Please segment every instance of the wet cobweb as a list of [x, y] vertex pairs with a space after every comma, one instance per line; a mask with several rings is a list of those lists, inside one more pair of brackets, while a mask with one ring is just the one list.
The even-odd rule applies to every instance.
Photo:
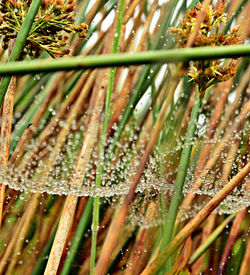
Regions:
[[[65, 125], [61, 123], [59, 127], [50, 133], [47, 138], [35, 137], [29, 143], [20, 160], [9, 165], [1, 167], [0, 182], [15, 190], [23, 192], [53, 194], [58, 196], [73, 194], [79, 197], [86, 196], [92, 197], [99, 196], [107, 200], [112, 199], [121, 201], [124, 196], [128, 194], [130, 185], [137, 172], [149, 136], [145, 137], [145, 145], [138, 144], [139, 128], [131, 127], [127, 129], [128, 133], [124, 132], [122, 139], [116, 143], [116, 150], [113, 154], [107, 149], [101, 164], [103, 168], [101, 180], [101, 186], [95, 186], [95, 180], [97, 171], [96, 167], [100, 164], [98, 160], [97, 147], [92, 151], [90, 159], [86, 165], [86, 169], [81, 171], [84, 175], [84, 181], [79, 181], [75, 175], [76, 167], [79, 160], [85, 128], [83, 124], [75, 121], [59, 148], [57, 144], [59, 133]], [[131, 209], [128, 219], [132, 223], [146, 227], [150, 225], [155, 226], [161, 223], [162, 219], [160, 211], [160, 196], [165, 196], [169, 202], [173, 193], [181, 153], [185, 139], [180, 136], [172, 146], [158, 144], [150, 156], [136, 189], [136, 198]], [[196, 195], [192, 205], [180, 210], [180, 219], [184, 220], [194, 216], [213, 196], [217, 194], [230, 179], [249, 158], [247, 154], [241, 155], [241, 149], [237, 150], [236, 158], [227, 157], [231, 147], [238, 145], [238, 138], [242, 136], [243, 130], [225, 139], [224, 148], [218, 155], [210, 168], [202, 167], [198, 172], [194, 169], [200, 164], [193, 158], [185, 182], [183, 193], [184, 198], [192, 192]], [[215, 211], [220, 214], [231, 213], [249, 206], [250, 202], [250, 197], [246, 189], [249, 178], [245, 177], [245, 182], [231, 193]], [[223, 137], [207, 139], [204, 133], [197, 136], [191, 141], [196, 151], [208, 144], [219, 145]], [[148, 218], [138, 210], [142, 205], [155, 204], [160, 213], [155, 213], [154, 221], [147, 222]], [[223, 173], [227, 166], [233, 167], [229, 178], [223, 179]], [[106, 149], [115, 140], [109, 139], [106, 145]], [[193, 187], [198, 178], [199, 186]], [[213, 151], [206, 159], [213, 157]], [[112, 130], [116, 130], [116, 125]]]

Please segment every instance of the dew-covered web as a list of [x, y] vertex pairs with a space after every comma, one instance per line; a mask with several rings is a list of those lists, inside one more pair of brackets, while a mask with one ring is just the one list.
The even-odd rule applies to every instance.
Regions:
[[[12, 189], [24, 192], [53, 194], [58, 196], [73, 194], [79, 197], [86, 196], [93, 197], [98, 196], [111, 201], [121, 201], [128, 192], [133, 178], [136, 174], [147, 142], [150, 137], [149, 133], [144, 138], [144, 143], [141, 142], [140, 132], [143, 128], [132, 126], [125, 128], [121, 140], [117, 142], [115, 153], [112, 153], [107, 149], [103, 163], [103, 169], [101, 186], [95, 187], [96, 168], [98, 163], [97, 145], [92, 152], [90, 160], [87, 165], [83, 182], [78, 182], [74, 175], [81, 150], [84, 134], [86, 130], [83, 120], [73, 121], [72, 126], [57, 153], [55, 150], [59, 135], [65, 125], [65, 121], [60, 121], [56, 127], [47, 138], [35, 137], [28, 144], [22, 158], [17, 165], [11, 164], [7, 167], [1, 166], [0, 181]], [[202, 128], [207, 127], [204, 118], [198, 121], [197, 136], [192, 140], [193, 148], [197, 151], [210, 143], [215, 149], [223, 143], [223, 148], [216, 157], [211, 150], [207, 160], [215, 156], [214, 163], [210, 168], [202, 167], [198, 173], [195, 169], [198, 165], [199, 160], [193, 158], [187, 175], [183, 193], [185, 199], [191, 192], [196, 195], [192, 204], [180, 210], [179, 219], [183, 220], [194, 216], [213, 196], [219, 192], [222, 188], [244, 164], [249, 158], [249, 154], [242, 154], [242, 147], [237, 148], [236, 157], [230, 157], [230, 148], [238, 146], [241, 136], [249, 130], [248, 125], [239, 131], [229, 132], [208, 140]], [[171, 145], [158, 143], [149, 158], [136, 190], [136, 199], [132, 206], [130, 215], [127, 219], [133, 224], [139, 224], [143, 227], [159, 225], [162, 221], [160, 199], [160, 195], [167, 196], [169, 203], [173, 192], [181, 153], [185, 139], [181, 135]], [[249, 178], [247, 177], [241, 187], [232, 192], [215, 211], [220, 214], [231, 213], [249, 206], [250, 202], [249, 192], [246, 191]], [[158, 213], [155, 213], [154, 220], [138, 209], [147, 209], [143, 206], [151, 203], [157, 205]], [[227, 179], [222, 178], [228, 166], [233, 170]], [[113, 137], [107, 140], [106, 149], [113, 141]], [[198, 179], [199, 187], [194, 187], [194, 183]], [[117, 130], [117, 126], [113, 126], [112, 131]], [[57, 114], [52, 109], [53, 117]]]

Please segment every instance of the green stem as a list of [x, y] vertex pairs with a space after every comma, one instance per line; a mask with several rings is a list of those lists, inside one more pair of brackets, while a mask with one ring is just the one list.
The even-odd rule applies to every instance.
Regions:
[[195, 99], [191, 114], [190, 120], [185, 138], [184, 146], [182, 152], [180, 163], [178, 168], [178, 172], [175, 184], [175, 189], [171, 201], [165, 226], [164, 225], [166, 234], [163, 239], [160, 251], [161, 253], [165, 249], [171, 240], [173, 236], [174, 227], [178, 210], [182, 200], [182, 195], [183, 187], [187, 173], [187, 171], [189, 164], [192, 147], [192, 144], [196, 129], [197, 121], [199, 113], [200, 102], [199, 95], [199, 91], [198, 86], [195, 95]]
[[[117, 3], [117, 0], [113, 0], [112, 2], [111, 0], [106, 10], [106, 14], [105, 18], [107, 18], [109, 15], [111, 11], [113, 11], [114, 8]], [[98, 23], [94, 25], [95, 26], [90, 25], [90, 30], [89, 28], [88, 33], [89, 39], [93, 34], [94, 33], [98, 30], [98, 26], [100, 26], [100, 23]], [[80, 53], [84, 48], [88, 40], [82, 40], [82, 41], [76, 51], [75, 55], [79, 55]], [[85, 18], [84, 16], [81, 22], [79, 24], [83, 22]], [[100, 5], [98, 9], [99, 10], [101, 9], [102, 5]]]
[[166, 34], [167, 34], [166, 30], [169, 28], [173, 13], [176, 8], [177, 4], [178, 4], [179, 0], [172, 0], [169, 5], [167, 14], [164, 17], [162, 24], [161, 22], [161, 27], [160, 31], [157, 34], [152, 48], [155, 50], [156, 49], [162, 48], [166, 40]]
[[78, 25], [82, 23], [82, 21], [83, 23], [86, 17], [86, 14], [87, 8], [89, 4], [90, 0], [86, 0], [88, 1], [84, 1], [83, 6], [83, 8], [80, 15], [78, 15], [78, 18], [76, 24]]
[[74, 237], [72, 244], [68, 253], [68, 255], [64, 264], [61, 273], [61, 275], [66, 275], [70, 273], [70, 271], [72, 263], [73, 262], [78, 249], [82, 238], [82, 236], [86, 229], [90, 219], [93, 205], [93, 198], [89, 198], [83, 214], [81, 218]]
[[47, 258], [49, 254], [55, 237], [58, 226], [57, 224], [51, 236], [46, 244], [46, 245], [41, 255], [40, 256], [34, 269], [32, 272], [32, 275], [40, 275], [44, 274], [44, 271], [46, 266], [47, 260], [49, 258]]
[[[105, 109], [103, 125], [99, 143], [98, 159], [98, 163], [96, 177], [96, 181], [95, 183], [96, 187], [101, 186], [102, 174], [104, 169], [103, 166], [105, 147], [106, 135], [111, 114], [111, 107], [110, 109], [111, 101], [111, 96], [114, 83], [115, 75], [115, 68], [111, 68], [110, 71], [108, 84], [105, 103]], [[90, 275], [94, 274], [95, 263], [96, 255], [96, 251], [97, 235], [99, 224], [99, 217], [100, 197], [96, 196], [94, 199], [93, 220], [92, 223], [92, 239], [91, 252], [90, 271]], [[119, 3], [114, 36], [112, 49], [112, 53], [118, 53], [119, 49], [119, 43], [122, 23], [123, 21], [123, 17], [125, 6], [125, 0], [120, 0]]]
[[223, 58], [233, 58], [245, 56], [250, 56], [250, 45], [237, 45], [235, 46], [202, 47], [192, 48], [187, 48], [168, 50], [162, 50], [148, 51], [132, 54], [128, 53], [103, 55], [80, 57], [69, 57], [55, 60], [51, 59], [37, 60], [32, 61], [12, 62], [0, 65], [0, 76], [35, 73], [68, 70], [106, 67], [132, 65], [162, 63], [160, 64], [169, 63], [187, 62], [191, 60], [214, 59]]
[[10, 154], [12, 154], [21, 136], [24, 131], [28, 126], [31, 122], [34, 116], [39, 108], [46, 97], [47, 94], [50, 90], [54, 83], [54, 82], [56, 75], [55, 73], [48, 82], [45, 88], [34, 101], [31, 107], [30, 108], [18, 123], [15, 127], [14, 131], [12, 132], [11, 139], [10, 150]]
[[[115, 134], [111, 145], [109, 149], [111, 153], [114, 153], [116, 145], [122, 134], [124, 128], [135, 106], [139, 99], [153, 80], [152, 80], [154, 76], [160, 68], [159, 64], [153, 67], [153, 72], [151, 72], [152, 66], [149, 65], [145, 66], [138, 80], [134, 90], [132, 96], [127, 105], [127, 107], [123, 113], [122, 120], [120, 121], [118, 129]], [[160, 28], [150, 50], [154, 50], [158, 49], [162, 47], [166, 41], [166, 31], [169, 27], [173, 12], [178, 2], [177, 0], [171, 0], [168, 9], [168, 14], [164, 18]], [[168, 42], [166, 47], [170, 47]], [[145, 51], [142, 55], [145, 56]], [[146, 64], [145, 62], [142, 64]], [[179, 12], [176, 13], [179, 14]]]
[[[25, 86], [22, 91], [18, 96], [16, 100], [15, 101], [14, 105], [14, 109], [16, 109], [20, 103], [21, 105], [23, 100], [24, 101], [31, 93], [32, 92], [32, 88], [36, 87], [36, 86], [40, 80], [44, 75], [45, 74], [42, 74], [38, 76], [40, 77], [35, 77], [34, 75], [30, 76], [28, 80], [25, 84]], [[39, 89], [40, 91], [40, 86]]]
[[[15, 44], [10, 57], [9, 62], [12, 62], [18, 60], [20, 56], [25, 42], [31, 29], [34, 19], [41, 4], [42, 0], [33, 0], [30, 7], [26, 17], [19, 31], [16, 39]], [[7, 90], [9, 84], [12, 76], [8, 76], [3, 78], [0, 84], [0, 107], [2, 106], [3, 100]], [[6, 66], [5, 64], [2, 66]]]
[[233, 21], [238, 15], [241, 11], [243, 7], [247, 2], [247, 0], [242, 0], [241, 3], [240, 3], [235, 11], [229, 19], [226, 24], [226, 25], [223, 30], [223, 33], [226, 34], [229, 30]]
[[222, 222], [213, 232], [208, 238], [193, 254], [190, 259], [188, 263], [191, 265], [192, 264], [205, 252], [208, 248], [218, 237], [227, 225], [230, 221], [231, 222], [234, 217], [235, 217], [236, 213], [233, 213]]

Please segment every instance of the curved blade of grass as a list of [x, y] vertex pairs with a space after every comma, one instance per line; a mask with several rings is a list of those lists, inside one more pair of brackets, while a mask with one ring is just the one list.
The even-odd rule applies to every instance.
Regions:
[[[16, 40], [15, 44], [10, 57], [9, 62], [15, 61], [19, 59], [21, 52], [22, 52], [23, 46], [29, 33], [33, 23], [35, 17], [41, 4], [42, 0], [33, 0], [31, 3], [29, 10], [19, 31]], [[2, 106], [3, 100], [10, 82], [11, 77], [7, 76], [2, 79], [0, 86], [0, 106]]]

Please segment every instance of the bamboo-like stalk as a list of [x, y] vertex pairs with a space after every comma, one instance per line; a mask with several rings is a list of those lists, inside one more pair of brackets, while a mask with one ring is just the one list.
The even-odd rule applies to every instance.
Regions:
[[[109, 122], [111, 115], [111, 109], [110, 105], [111, 101], [111, 97], [114, 83], [115, 73], [116, 72], [115, 68], [111, 68], [109, 73], [109, 77], [106, 95], [105, 104], [105, 109], [104, 116], [103, 125], [100, 137], [98, 149], [98, 161], [96, 179], [95, 186], [100, 188], [102, 179], [102, 174], [104, 169], [103, 166], [106, 137]], [[91, 255], [90, 270], [90, 274], [93, 275], [94, 273], [96, 254], [96, 249], [97, 235], [99, 224], [99, 211], [100, 197], [96, 196], [94, 199], [93, 215], [92, 226], [92, 240]], [[115, 23], [113, 44], [112, 47], [112, 53], [117, 53], [119, 49], [119, 42], [121, 33], [121, 29], [123, 21], [123, 17], [125, 6], [125, 0], [120, 0], [117, 9], [117, 17]]]
[[227, 195], [231, 193], [235, 187], [239, 186], [244, 183], [243, 179], [249, 174], [250, 170], [250, 163], [248, 163], [236, 176], [232, 178], [228, 184], [212, 198], [198, 214], [179, 232], [164, 250], [163, 252], [159, 254], [155, 260], [149, 265], [147, 266], [141, 274], [144, 275], [154, 274], [166, 261], [169, 257], [186, 238], [200, 225], [217, 206], [225, 199]]
[[[51, 251], [49, 259], [46, 267], [45, 274], [56, 274], [57, 269], [59, 264], [63, 248], [65, 244], [69, 229], [72, 223], [74, 215], [76, 205], [77, 201], [77, 197], [71, 194], [67, 198], [62, 214], [62, 215], [57, 232]], [[96, 142], [96, 138], [98, 130], [97, 123], [99, 120], [99, 115], [95, 115], [91, 117], [90, 122], [88, 126], [88, 132], [85, 136], [83, 142], [83, 146], [80, 155], [78, 159], [78, 163], [76, 168], [76, 172], [74, 175], [73, 184], [78, 184], [82, 182], [85, 174], [81, 171], [85, 171], [87, 165], [94, 145]], [[104, 94], [100, 93], [100, 99], [96, 101], [96, 109], [100, 109], [99, 102]]]
[[139, 65], [141, 64], [170, 63], [186, 62], [192, 60], [212, 59], [223, 58], [234, 58], [238, 57], [249, 56], [250, 52], [250, 45], [238, 45], [234, 46], [203, 47], [190, 48], [186, 49], [163, 50], [149, 51], [132, 54], [128, 53], [115, 54], [81, 57], [69, 57], [56, 60], [36, 60], [28, 62], [24, 61], [20, 62], [11, 62], [5, 65], [0, 65], [0, 75], [2, 76], [36, 73], [57, 71], [78, 69], [99, 68], [114, 66]]
[[64, 264], [63, 268], [61, 272], [62, 275], [66, 275], [70, 273], [70, 270], [72, 262], [77, 252], [77, 250], [80, 244], [81, 237], [86, 228], [88, 221], [89, 223], [89, 219], [91, 216], [92, 209], [93, 203], [93, 199], [90, 198], [87, 204], [78, 226], [77, 230], [75, 234], [74, 239], [70, 248], [69, 253], [68, 251], [69, 254]]
[[[107, 84], [107, 69], [98, 72], [96, 80], [96, 84], [92, 93], [92, 101], [89, 108], [95, 111], [90, 116], [89, 121], [87, 125], [87, 130], [84, 135], [81, 151], [78, 159], [76, 167], [72, 184], [77, 186], [81, 185], [84, 179], [86, 171], [87, 166], [91, 157], [92, 152], [95, 145], [97, 141], [97, 137], [99, 130], [99, 122], [101, 118], [101, 114], [103, 107], [104, 102], [105, 88]], [[65, 204], [54, 241], [46, 268], [45, 274], [56, 274], [60, 261], [63, 250], [69, 230], [73, 221], [77, 200], [77, 196], [70, 194], [67, 198]], [[104, 51], [109, 52], [110, 44], [107, 44], [110, 34], [106, 38], [106, 46], [104, 47]]]
[[49, 258], [44, 274], [56, 274], [60, 261], [60, 260], [65, 243], [68, 233], [68, 232], [73, 220], [75, 208], [77, 203], [77, 197], [73, 195], [69, 195], [67, 198], [62, 214], [62, 216], [64, 220], [61, 219], [57, 230], [57, 233], [54, 240], [51, 250]]

